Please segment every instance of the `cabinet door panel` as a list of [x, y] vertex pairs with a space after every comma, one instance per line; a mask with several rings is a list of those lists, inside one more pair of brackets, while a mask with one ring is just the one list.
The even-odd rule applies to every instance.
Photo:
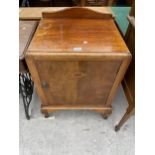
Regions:
[[115, 79], [117, 73], [120, 65], [120, 62], [106, 61], [102, 62], [80, 62], [79, 64], [82, 74], [83, 72], [86, 76], [84, 78], [80, 78], [78, 81], [78, 97], [78, 103], [86, 103], [90, 104], [101, 105], [105, 104], [107, 98], [109, 94]]
[[95, 105], [97, 106], [104, 105], [112, 86], [121, 63], [121, 62], [117, 61], [91, 62], [84, 61], [76, 62], [77, 61], [70, 62], [44, 61], [38, 61], [37, 60], [36, 65], [45, 94], [47, 98], [49, 106], [50, 105], [67, 105], [71, 106], [78, 105]]

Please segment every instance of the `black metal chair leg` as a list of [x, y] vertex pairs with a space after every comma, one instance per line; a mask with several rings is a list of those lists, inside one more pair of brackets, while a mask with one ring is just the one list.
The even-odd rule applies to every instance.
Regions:
[[30, 73], [26, 72], [27, 73], [20, 73], [19, 76], [19, 87], [20, 91], [23, 101], [25, 112], [26, 118], [29, 120], [30, 119], [29, 108], [30, 103], [32, 99], [33, 91], [34, 84], [31, 78], [31, 77]]

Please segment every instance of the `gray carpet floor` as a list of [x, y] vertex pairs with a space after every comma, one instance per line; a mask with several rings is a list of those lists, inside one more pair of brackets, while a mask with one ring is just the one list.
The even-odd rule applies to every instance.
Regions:
[[19, 119], [20, 128], [19, 139], [20, 144], [19, 147], [20, 155], [134, 155], [135, 145], [135, 130], [134, 132], [135, 125], [134, 116], [131, 117], [126, 124], [122, 127], [120, 131], [116, 133], [114, 130], [114, 125], [120, 120], [126, 109], [127, 105], [127, 101], [122, 88], [121, 85], [113, 102], [113, 112], [107, 120], [104, 120], [101, 115], [95, 112], [87, 111], [59, 111], [51, 113], [49, 118], [45, 118], [40, 112], [40, 101], [38, 97], [36, 92], [34, 92], [33, 97], [31, 104], [31, 120], [26, 120], [24, 113], [23, 103], [20, 95], [19, 112], [20, 110]]

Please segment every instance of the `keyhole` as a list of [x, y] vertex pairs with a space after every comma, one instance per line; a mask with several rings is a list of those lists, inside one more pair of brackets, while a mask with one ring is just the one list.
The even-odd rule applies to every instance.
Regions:
[[46, 89], [48, 88], [48, 84], [44, 81], [42, 81], [42, 87]]

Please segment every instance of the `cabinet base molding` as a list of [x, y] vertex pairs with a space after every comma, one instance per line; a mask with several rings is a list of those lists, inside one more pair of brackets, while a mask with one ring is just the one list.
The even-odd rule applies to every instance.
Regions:
[[42, 106], [41, 109], [42, 114], [44, 114], [45, 118], [48, 118], [49, 115], [47, 114], [53, 112], [60, 110], [89, 110], [97, 112], [101, 114], [104, 119], [107, 119], [108, 117], [112, 112], [112, 108], [110, 107], [99, 107], [91, 106], [93, 107], [88, 106], [90, 107], [82, 106], [65, 106], [61, 105], [63, 106]]

